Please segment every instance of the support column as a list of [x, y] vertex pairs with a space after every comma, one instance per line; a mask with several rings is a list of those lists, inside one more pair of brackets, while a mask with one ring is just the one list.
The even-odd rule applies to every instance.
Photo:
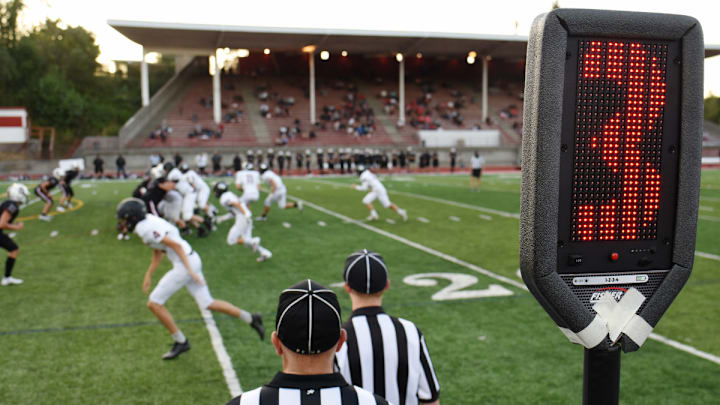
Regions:
[[403, 126], [405, 123], [405, 81], [404, 62], [404, 58], [401, 58], [399, 62], [399, 112], [398, 125]]
[[221, 80], [222, 66], [219, 65], [217, 61], [217, 55], [213, 60], [215, 63], [215, 73], [213, 76], [213, 117], [216, 124], [220, 123], [222, 118], [221, 115], [222, 111], [221, 110], [222, 99], [221, 92]]
[[484, 124], [488, 116], [488, 62], [490, 58], [489, 56], [484, 56], [482, 59], [482, 120]]
[[142, 56], [143, 55], [141, 63], [141, 96], [142, 106], [148, 106], [150, 98], [149, 93], [149, 84], [148, 65], [146, 59], [147, 54], [143, 48]]
[[316, 122], [315, 89], [315, 71], [314, 56], [314, 52], [311, 52], [308, 54], [309, 58], [309, 76], [310, 74], [309, 83], [310, 111], [310, 121], [313, 126]]

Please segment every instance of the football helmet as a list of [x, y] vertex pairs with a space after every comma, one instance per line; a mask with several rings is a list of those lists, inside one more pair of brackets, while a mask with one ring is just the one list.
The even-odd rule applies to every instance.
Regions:
[[361, 173], [365, 171], [365, 166], [361, 164], [360, 164], [356, 166], [357, 172], [358, 175], [363, 174]]
[[264, 163], [261, 163], [259, 167], [260, 173], [263, 173], [268, 170], [268, 165]]
[[29, 195], [29, 190], [25, 185], [18, 183], [14, 183], [7, 189], [8, 199], [17, 202], [22, 205], [26, 203]]
[[245, 170], [254, 170], [254, 166], [253, 163], [249, 163], [249, 162], [245, 164]]
[[220, 198], [222, 194], [228, 191], [228, 187], [226, 183], [222, 181], [219, 181], [213, 184], [213, 191], [216, 197]]
[[183, 174], [188, 172], [190, 169], [189, 165], [186, 163], [182, 163], [179, 167], [179, 169]]
[[55, 168], [52, 173], [53, 177], [58, 178], [56, 179], [60, 180], [64, 177], [65, 173], [66, 172], [62, 169], [58, 167], [59, 168]]
[[175, 168], [175, 165], [171, 162], [165, 162], [163, 166], [163, 170], [164, 169], [167, 174]]
[[132, 232], [137, 224], [144, 219], [147, 214], [147, 210], [144, 202], [137, 198], [127, 198], [122, 200], [117, 207], [117, 217], [120, 221], [118, 225], [120, 229], [123, 225], [124, 220], [124, 226], [127, 227], [128, 231]]
[[173, 169], [168, 173], [167, 178], [169, 180], [175, 182], [179, 182], [182, 178], [182, 174], [180, 171], [176, 169]]

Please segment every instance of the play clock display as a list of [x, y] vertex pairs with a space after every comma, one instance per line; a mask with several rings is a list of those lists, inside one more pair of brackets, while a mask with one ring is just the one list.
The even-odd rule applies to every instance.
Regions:
[[603, 38], [579, 38], [569, 37], [566, 67], [574, 67], [574, 74], [566, 74], [564, 93], [561, 172], [567, 174], [560, 179], [560, 211], [569, 213], [559, 216], [559, 244], [563, 254], [558, 255], [559, 271], [597, 271], [597, 267], [638, 268], [669, 268], [671, 264], [671, 251], [676, 195], [679, 126], [678, 113], [680, 68], [676, 62], [680, 51], [678, 41], [638, 41]]

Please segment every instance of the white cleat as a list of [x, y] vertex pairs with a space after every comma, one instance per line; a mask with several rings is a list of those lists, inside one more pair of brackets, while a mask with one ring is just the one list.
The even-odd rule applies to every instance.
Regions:
[[378, 218], [380, 217], [376, 214], [370, 214], [366, 219], [368, 221], [372, 221], [380, 219]]
[[120, 233], [117, 235], [117, 239], [119, 240], [123, 240], [124, 236], [122, 233]]
[[124, 240], [130, 240], [130, 236], [131, 235], [128, 234], [124, 235]]
[[304, 207], [304, 205], [302, 201], [297, 201], [297, 209], [300, 211], [302, 211]]
[[3, 277], [0, 283], [3, 286], [15, 285], [19, 285], [23, 283], [23, 280], [11, 277]]
[[268, 251], [260, 255], [256, 260], [258, 262], [263, 262], [271, 258], [272, 257], [272, 253]]
[[66, 211], [65, 207], [61, 206], [58, 206], [57, 209], [58, 212], [64, 212]]
[[263, 216], [259, 216], [255, 218], [254, 221], [261, 222], [266, 221], [267, 219], [267, 218]]
[[41, 213], [38, 218], [43, 221], [48, 222], [52, 221], [51, 220], [51, 217], [47, 215], [42, 215]]
[[402, 218], [404, 222], [407, 222], [408, 218], [406, 210], [402, 209], [398, 209], [398, 213]]

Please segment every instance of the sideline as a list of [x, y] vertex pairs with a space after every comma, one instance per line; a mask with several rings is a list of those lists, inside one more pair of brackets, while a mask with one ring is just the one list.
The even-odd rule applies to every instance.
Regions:
[[202, 316], [210, 337], [211, 343], [216, 354], [216, 356], [223, 372], [224, 377], [230, 393], [233, 398], [243, 393], [243, 392], [236, 373], [233, 367], [231, 359], [223, 342], [223, 338], [218, 329], [215, 321], [211, 312], [206, 309], [201, 309]]
[[[524, 284], [500, 275], [475, 265], [425, 246], [394, 234], [359, 221], [297, 197], [289, 195], [287, 196], [296, 200], [301, 201], [307, 206], [348, 223], [352, 223], [365, 229], [387, 237], [407, 245], [477, 272], [492, 278], [522, 289], [528, 292], [528, 288]], [[720, 357], [700, 350], [655, 333], [651, 333], [649, 338], [667, 345], [674, 348], [720, 365]]]

